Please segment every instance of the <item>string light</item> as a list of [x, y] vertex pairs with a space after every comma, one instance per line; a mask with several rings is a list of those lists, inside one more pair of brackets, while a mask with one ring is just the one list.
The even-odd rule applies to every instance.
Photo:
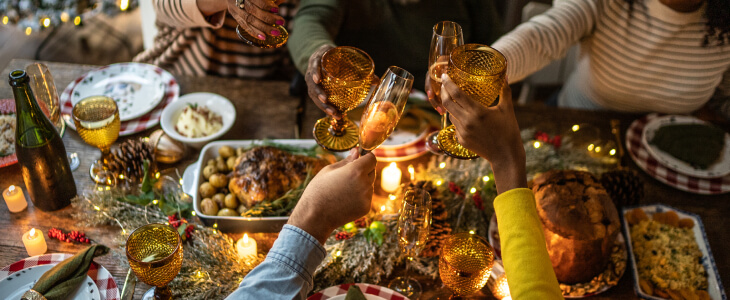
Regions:
[[155, 205], [156, 205], [160, 202], [156, 199], [155, 199], [151, 202]]
[[340, 253], [342, 252], [338, 250], [335, 254], [336, 257], [340, 257], [342, 253]]
[[474, 187], [473, 186], [470, 190], [471, 195], [472, 194], [476, 193], [477, 189]]
[[485, 176], [481, 179], [485, 182], [488, 182], [490, 180], [489, 176]]
[[469, 233], [469, 234], [473, 234], [471, 235], [475, 234], [475, 231], [474, 230], [470, 230]]
[[191, 214], [192, 216], [196, 216], [196, 212], [194, 211], [192, 211]]
[[94, 208], [96, 211], [100, 211], [100, 207], [99, 207], [95, 205]]
[[613, 156], [614, 155], [616, 154], [616, 149], [612, 149], [609, 151], [609, 155]]
[[573, 125], [571, 129], [574, 133], [575, 132], [579, 130], [580, 128], [580, 126], [576, 124], [577, 125]]
[[413, 165], [411, 164], [412, 165], [408, 165], [408, 171], [410, 175], [410, 180], [413, 181], [415, 180], [415, 169]]
[[43, 26], [47, 28], [50, 26], [51, 22], [50, 18], [44, 18], [43, 21]]
[[446, 165], [446, 164], [445, 162], [441, 162], [439, 165], [440, 170], [441, 169], [444, 169]]
[[593, 151], [595, 147], [595, 145], [593, 144], [591, 144], [587, 146], [588, 151]]
[[442, 185], [443, 181], [439, 179], [439, 180], [436, 181], [436, 185], [438, 186]]
[[25, 30], [25, 34], [28, 35], [30, 35], [32, 33], [32, 29], [31, 27], [27, 27]]
[[120, 3], [120, 10], [123, 11], [127, 10], [129, 7], [129, 0], [121, 0]]
[[536, 149], [541, 147], [541, 143], [539, 141], [535, 141], [533, 144], [533, 147], [536, 148]]
[[68, 21], [70, 17], [68, 13], [66, 12], [62, 12], [60, 15], [60, 20], [65, 23], [66, 22]]
[[396, 198], [396, 196], [392, 194], [389, 195], [389, 200], [395, 200]]
[[595, 151], [596, 153], [600, 153], [602, 148], [600, 146], [596, 146], [598, 147], [595, 147]]
[[384, 205], [382, 205], [380, 209], [382, 213], [383, 212], [386, 210], [386, 206]]
[[2, 22], [4, 25], [8, 24], [9, 20], [9, 17], [7, 16], [3, 16], [2, 21]]
[[79, 26], [81, 23], [81, 18], [80, 16], [76, 16], [74, 19], [74, 25]]

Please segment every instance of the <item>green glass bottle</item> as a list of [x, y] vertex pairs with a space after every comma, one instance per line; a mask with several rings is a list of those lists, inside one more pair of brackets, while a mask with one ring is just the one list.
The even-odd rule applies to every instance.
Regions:
[[59, 134], [53, 125], [40, 108], [29, 86], [29, 78], [24, 70], [15, 70], [10, 73], [9, 81], [14, 94], [16, 106], [16, 135], [15, 148], [25, 184], [34, 206], [44, 211], [54, 211], [68, 206], [71, 200], [77, 193], [75, 182], [67, 159], [65, 147]]

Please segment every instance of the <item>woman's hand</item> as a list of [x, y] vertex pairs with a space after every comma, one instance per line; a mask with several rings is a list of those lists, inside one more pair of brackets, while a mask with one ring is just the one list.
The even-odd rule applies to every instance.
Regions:
[[322, 75], [320, 71], [321, 69], [321, 61], [323, 54], [335, 46], [328, 44], [326, 44], [321, 46], [310, 56], [306, 73], [304, 76], [306, 81], [309, 95], [317, 107], [336, 119], [340, 119], [342, 117], [340, 112], [332, 105], [327, 100], [327, 95], [321, 85]]
[[[229, 12], [239, 24], [242, 29], [252, 36], [264, 41], [267, 34], [277, 36], [281, 34], [273, 25], [284, 25], [284, 19], [278, 14], [278, 6], [286, 0], [277, 0], [273, 1], [267, 0], [226, 0]], [[236, 3], [241, 1], [243, 9]]]
[[505, 77], [498, 105], [491, 107], [485, 107], [463, 92], [445, 73], [442, 77], [441, 101], [446, 110], [451, 114], [450, 119], [456, 128], [456, 135], [460, 144], [476, 153], [490, 162], [495, 175], [498, 193], [520, 187], [526, 187], [525, 153], [513, 107], [511, 91]]

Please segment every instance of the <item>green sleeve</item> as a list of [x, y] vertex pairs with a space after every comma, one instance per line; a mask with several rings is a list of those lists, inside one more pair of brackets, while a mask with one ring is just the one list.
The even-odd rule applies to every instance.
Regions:
[[546, 247], [545, 239], [537, 212], [533, 193], [530, 189], [518, 188], [503, 193], [496, 197], [494, 201], [495, 212], [497, 216], [501, 247], [502, 258], [512, 299], [563, 299]]
[[302, 74], [306, 73], [309, 57], [321, 46], [326, 44], [335, 45], [334, 40], [342, 23], [343, 17], [343, 11], [338, 0], [302, 0], [299, 9], [294, 18], [294, 30], [288, 41], [288, 46], [293, 61], [297, 68]]

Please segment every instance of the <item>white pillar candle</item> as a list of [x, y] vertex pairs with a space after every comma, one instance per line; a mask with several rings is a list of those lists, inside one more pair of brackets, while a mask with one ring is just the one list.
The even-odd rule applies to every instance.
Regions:
[[34, 229], [33, 227], [30, 231], [25, 233], [22, 238], [23, 243], [29, 256], [34, 256], [44, 254], [47, 250], [47, 245], [44, 236], [43, 231]]
[[5, 201], [10, 212], [14, 213], [19, 212], [23, 210], [27, 207], [27, 202], [25, 198], [24, 194], [21, 188], [14, 185], [9, 186], [3, 193], [3, 197]]
[[391, 193], [397, 190], [401, 182], [401, 178], [402, 174], [401, 170], [399, 169], [395, 162], [393, 162], [388, 166], [383, 169], [381, 175], [381, 187], [385, 192]]
[[256, 257], [257, 253], [257, 243], [253, 238], [249, 238], [247, 234], [244, 234], [243, 238], [238, 241], [236, 245], [239, 258], [242, 259], [252, 259], [252, 257]]

